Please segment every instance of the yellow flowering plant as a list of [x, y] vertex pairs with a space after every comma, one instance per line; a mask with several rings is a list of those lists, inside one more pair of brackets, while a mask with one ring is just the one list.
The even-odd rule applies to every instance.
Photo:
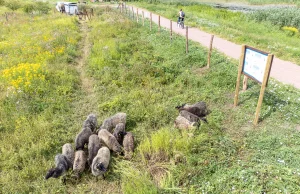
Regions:
[[2, 72], [2, 77], [7, 86], [7, 88], [12, 89], [13, 92], [17, 91], [21, 92], [32, 93], [34, 90], [34, 83], [41, 82], [45, 81], [45, 73], [47, 73], [43, 70], [42, 65], [38, 64], [22, 63], [16, 66], [6, 69], [5, 68]]

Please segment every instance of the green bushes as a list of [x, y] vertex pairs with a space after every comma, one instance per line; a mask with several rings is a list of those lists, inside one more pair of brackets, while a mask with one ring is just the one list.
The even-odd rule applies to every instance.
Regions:
[[274, 25], [276, 25], [280, 27], [289, 26], [295, 27], [299, 29], [300, 27], [300, 9], [298, 8], [279, 8], [277, 9], [273, 9], [258, 11], [256, 11], [249, 15], [250, 18], [253, 19], [258, 22], [267, 21], [271, 22]]
[[40, 14], [48, 14], [48, 13], [51, 9], [48, 3], [47, 2], [43, 2], [39, 1], [38, 2], [30, 3], [26, 3], [23, 7], [24, 12], [27, 13], [31, 13], [38, 12]]

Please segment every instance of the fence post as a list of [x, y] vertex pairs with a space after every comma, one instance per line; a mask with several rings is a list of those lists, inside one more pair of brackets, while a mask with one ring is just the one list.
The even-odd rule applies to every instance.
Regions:
[[144, 11], [142, 11], [142, 15], [143, 25], [143, 27], [145, 23], [144, 22]]
[[170, 38], [172, 41], [172, 20], [170, 20]]
[[207, 68], [210, 68], [210, 61], [212, 49], [213, 39], [214, 39], [214, 35], [211, 36], [209, 51], [208, 54], [208, 59]]
[[186, 26], [186, 53], [188, 53], [188, 26]]
[[161, 28], [160, 23], [160, 15], [158, 15], [158, 27], [160, 29], [158, 29], [160, 33]]
[[139, 21], [138, 8], [137, 9], [137, 14], [136, 12], [137, 20], [137, 24]]
[[152, 31], [152, 13], [150, 13], [150, 31]]
[[134, 21], [134, 10], [132, 6], [132, 15]]

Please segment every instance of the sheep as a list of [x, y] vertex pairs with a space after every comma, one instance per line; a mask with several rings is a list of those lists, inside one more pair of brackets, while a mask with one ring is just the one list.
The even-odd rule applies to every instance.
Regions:
[[190, 129], [192, 128], [197, 127], [198, 123], [189, 121], [189, 120], [182, 116], [178, 116], [175, 121], [174, 123], [174, 127], [181, 129]]
[[46, 180], [50, 178], [50, 177], [57, 178], [65, 173], [68, 169], [72, 167], [72, 165], [70, 161], [68, 160], [67, 156], [66, 156], [62, 154], [57, 154], [55, 157], [55, 163], [56, 167], [54, 168], [49, 169], [45, 177]]
[[107, 147], [103, 147], [99, 149], [97, 154], [95, 158], [93, 159], [91, 169], [92, 169], [92, 173], [94, 176], [98, 176], [102, 175], [104, 179], [104, 174], [107, 170], [110, 160], [110, 151]]
[[116, 126], [117, 124], [122, 123], [125, 125], [126, 123], [126, 113], [121, 113], [123, 112], [119, 113], [118, 113], [104, 120], [103, 124], [102, 125], [99, 130], [104, 129], [108, 130], [111, 134], [113, 131], [112, 131]]
[[83, 128], [89, 127], [92, 131], [93, 132], [95, 132], [97, 128], [97, 123], [98, 125], [97, 120], [97, 118], [95, 114], [89, 114], [83, 124]]
[[134, 148], [134, 137], [132, 133], [131, 132], [127, 132], [124, 137], [122, 145], [123, 145], [125, 153], [125, 159], [131, 159], [133, 154]]
[[120, 144], [119, 144], [117, 140], [109, 131], [105, 129], [101, 129], [98, 134], [98, 136], [101, 142], [102, 140], [106, 146], [111, 150], [119, 154], [120, 153], [122, 152], [122, 148]]
[[115, 138], [116, 138], [120, 145], [121, 144], [122, 144], [125, 133], [125, 125], [122, 123], [118, 123], [120, 124], [117, 124], [114, 130], [113, 134]]
[[88, 165], [91, 166], [93, 160], [96, 155], [97, 155], [98, 151], [102, 146], [102, 145], [99, 138], [96, 134], [94, 134], [89, 137], [88, 150]]
[[84, 146], [88, 143], [89, 138], [93, 133], [97, 127], [97, 119], [95, 115], [94, 114], [90, 114], [84, 122], [83, 125], [82, 131], [78, 134], [77, 135], [75, 139], [76, 150], [83, 150]]
[[66, 156], [67, 158], [71, 163], [73, 166], [74, 158], [74, 151], [71, 144], [69, 143], [65, 144], [64, 144], [62, 148], [62, 154]]
[[75, 177], [78, 178], [80, 177], [80, 173], [82, 173], [84, 171], [87, 159], [86, 156], [85, 152], [83, 150], [79, 150], [75, 152], [75, 157], [73, 166], [73, 170], [75, 173]]
[[201, 101], [199, 102], [198, 102], [192, 105], [184, 104], [180, 106], [177, 106], [176, 109], [178, 109], [180, 111], [185, 110], [199, 117], [205, 117], [208, 113], [207, 107], [205, 102]]
[[193, 115], [195, 114], [189, 112], [185, 110], [181, 110], [179, 113], [179, 115], [185, 118], [191, 122], [199, 122], [199, 118], [200, 119], [197, 115]]

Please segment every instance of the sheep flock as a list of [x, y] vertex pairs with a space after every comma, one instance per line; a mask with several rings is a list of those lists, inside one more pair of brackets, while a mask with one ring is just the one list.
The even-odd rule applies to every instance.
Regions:
[[73, 169], [74, 175], [78, 179], [86, 168], [90, 168], [90, 170], [94, 176], [98, 176], [102, 175], [103, 177], [109, 166], [111, 154], [111, 151], [119, 155], [124, 155], [124, 158], [129, 160], [132, 158], [134, 149], [134, 137], [132, 133], [125, 131], [126, 121], [126, 113], [118, 113], [104, 120], [103, 124], [97, 130], [97, 118], [95, 114], [89, 114], [83, 124], [81, 131], [76, 135], [75, 142], [75, 150], [73, 149], [71, 144], [69, 143], [64, 144], [62, 148], [62, 154], [57, 154], [55, 157], [55, 167], [48, 170], [45, 179], [54, 178], [58, 178], [70, 169]]
[[[120, 112], [104, 120], [101, 126], [97, 130], [97, 118], [95, 114], [89, 114], [83, 124], [81, 131], [76, 135], [75, 142], [75, 151], [70, 143], [63, 144], [62, 153], [55, 156], [55, 167], [48, 170], [45, 179], [60, 177], [70, 169], [73, 169], [75, 178], [79, 178], [85, 169], [89, 169], [92, 174], [97, 177], [102, 176], [103, 178], [109, 167], [112, 153], [113, 154], [123, 157], [125, 159], [129, 160], [133, 157], [134, 147], [134, 136], [132, 132], [126, 132], [126, 113]], [[205, 102], [201, 101], [191, 105], [185, 104], [175, 107], [180, 112], [174, 123], [174, 127], [181, 129], [189, 129], [199, 127], [201, 121], [207, 122], [206, 117], [209, 113]]]

